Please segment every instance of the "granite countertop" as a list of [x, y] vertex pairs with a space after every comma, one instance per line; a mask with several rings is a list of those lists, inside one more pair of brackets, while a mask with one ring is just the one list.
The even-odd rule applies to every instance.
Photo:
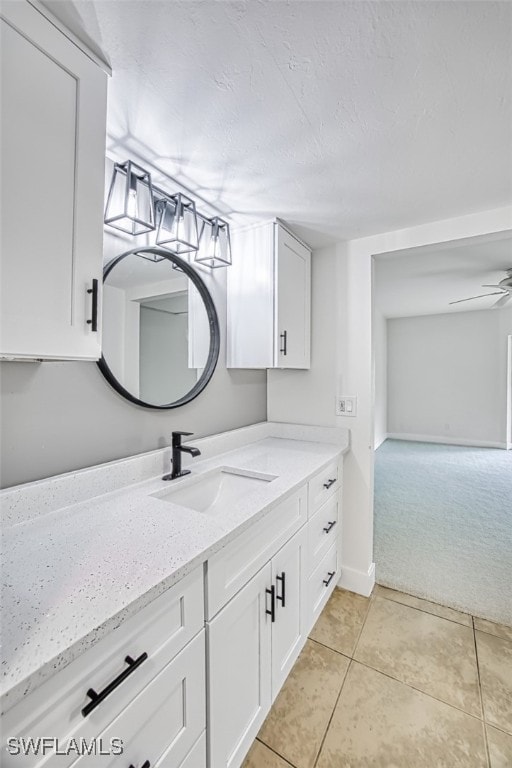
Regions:
[[[1, 695], [4, 712], [118, 625], [207, 559], [297, 489], [332, 460], [348, 449], [348, 445], [274, 437], [266, 438], [191, 464], [194, 476], [217, 467], [230, 467], [275, 475], [276, 479], [248, 492], [236, 505], [210, 515], [175, 505], [150, 495], [172, 487], [158, 476], [13, 524], [3, 531], [3, 569], [2, 608], [3, 614]], [[171, 483], [176, 488], [191, 475]]]

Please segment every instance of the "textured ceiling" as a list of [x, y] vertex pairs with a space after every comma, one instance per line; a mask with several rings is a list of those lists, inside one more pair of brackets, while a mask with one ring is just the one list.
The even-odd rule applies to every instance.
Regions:
[[493, 296], [450, 306], [449, 302], [491, 292], [498, 289], [482, 288], [482, 284], [495, 284], [506, 276], [505, 271], [512, 268], [512, 232], [465, 239], [375, 256], [374, 285], [376, 307], [387, 317], [398, 317], [489, 309], [501, 297]]
[[48, 0], [44, 3], [73, 31], [99, 51], [112, 64], [108, 119], [110, 147], [123, 157], [134, 151], [241, 221], [281, 216], [314, 245], [371, 234], [506, 205], [512, 198], [512, 4], [508, 2], [362, 1], [353, 2], [316, 0], [223, 2], [138, 0]]

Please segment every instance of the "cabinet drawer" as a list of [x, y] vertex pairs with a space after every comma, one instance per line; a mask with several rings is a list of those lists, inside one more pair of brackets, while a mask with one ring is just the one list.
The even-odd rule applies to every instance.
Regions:
[[316, 512], [308, 524], [308, 549], [310, 572], [316, 568], [339, 534], [340, 517], [339, 512], [339, 495], [335, 494]]
[[[206, 731], [203, 732], [183, 761], [178, 768], [206, 768]], [[175, 768], [175, 764], [171, 749], [165, 753], [155, 766], [155, 768]]]
[[207, 571], [207, 618], [211, 619], [250, 579], [297, 530], [307, 521], [307, 492], [305, 486], [276, 507], [256, 523], [208, 560]]
[[318, 618], [330, 595], [334, 589], [339, 578], [337, 545], [336, 541], [329, 550], [311, 575], [309, 581], [310, 614], [311, 626], [315, 623]]
[[308, 482], [308, 505], [309, 517], [311, 517], [324, 503], [331, 496], [339, 489], [341, 478], [338, 477], [338, 462], [335, 461]]
[[103, 750], [107, 751], [114, 740], [122, 740], [122, 756], [116, 755], [95, 756], [92, 760], [87, 754], [75, 761], [72, 768], [109, 768], [120, 765], [141, 767], [147, 760], [153, 766], [180, 766], [205, 728], [205, 633], [203, 629], [180, 653], [121, 713], [100, 735]]
[[[95, 645], [52, 677], [8, 712], [3, 719], [3, 738], [50, 736], [66, 741], [74, 737], [90, 739], [103, 731], [129, 703], [192, 638], [204, 626], [203, 568], [199, 567], [119, 626]], [[125, 660], [127, 656], [134, 660], [142, 658], [144, 653], [148, 655], [98, 706], [85, 716], [81, 712], [92, 699], [86, 694], [90, 688], [98, 694], [130, 667]], [[42, 758], [31, 755], [0, 758], [1, 765], [27, 768], [39, 765]], [[76, 755], [47, 758], [44, 765], [49, 766], [57, 762], [59, 768], [64, 768], [76, 759]]]

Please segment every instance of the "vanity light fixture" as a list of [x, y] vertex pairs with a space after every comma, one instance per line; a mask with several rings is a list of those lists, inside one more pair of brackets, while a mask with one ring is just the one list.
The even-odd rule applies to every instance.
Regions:
[[168, 199], [164, 199], [157, 202], [158, 226], [156, 241], [157, 246], [166, 248], [178, 255], [199, 250], [199, 242], [196, 210], [194, 201], [180, 192]]
[[108, 195], [104, 221], [109, 225], [119, 230], [134, 235], [138, 235], [155, 230], [153, 192], [150, 174], [138, 165], [129, 160], [124, 163], [114, 165], [114, 170]]
[[195, 261], [213, 268], [217, 268], [230, 266], [232, 262], [230, 234], [229, 224], [217, 216], [209, 220], [204, 219], [201, 234], [199, 251], [195, 254]]
[[[213, 268], [230, 266], [232, 262], [229, 224], [219, 217], [208, 218], [196, 210], [195, 201], [181, 192], [171, 195], [152, 184], [150, 173], [131, 160], [115, 164], [107, 199], [104, 223], [131, 235], [136, 236], [156, 230], [156, 246], [168, 250], [190, 263], [189, 254], [194, 254], [194, 262], [198, 266]], [[164, 256], [140, 253], [140, 257], [156, 262], [162, 261]], [[180, 267], [173, 265], [174, 269], [181, 271]], [[201, 219], [201, 230], [197, 225]]]

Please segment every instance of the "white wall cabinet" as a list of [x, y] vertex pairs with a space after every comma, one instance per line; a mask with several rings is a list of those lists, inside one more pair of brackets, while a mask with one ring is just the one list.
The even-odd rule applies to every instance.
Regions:
[[101, 350], [100, 326], [94, 331], [93, 316], [93, 280], [97, 280], [98, 293], [102, 282], [103, 208], [107, 74], [27, 1], [2, 3], [0, 23], [1, 45], [1, 165], [1, 306], [0, 359], [67, 359], [98, 360]]
[[236, 231], [232, 235], [233, 263], [227, 272], [227, 368], [287, 368], [306, 369], [310, 367], [311, 266], [311, 251], [278, 222], [270, 222], [249, 229]]

